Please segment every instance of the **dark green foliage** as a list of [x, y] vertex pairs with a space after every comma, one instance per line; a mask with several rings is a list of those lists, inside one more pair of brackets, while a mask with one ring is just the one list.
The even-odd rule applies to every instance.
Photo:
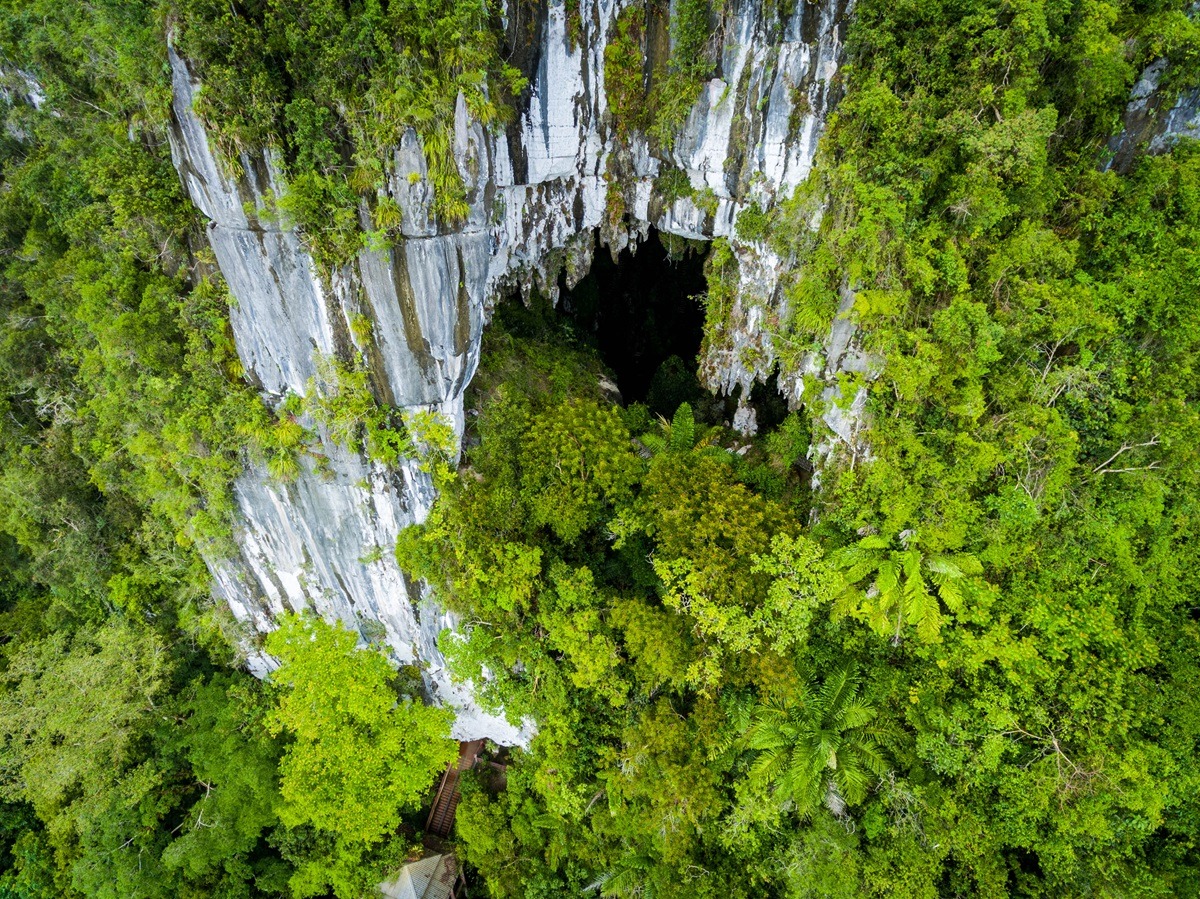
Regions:
[[691, 197], [694, 191], [687, 173], [680, 169], [672, 167], [664, 169], [655, 180], [655, 188], [664, 203], [669, 206], [680, 198]]
[[673, 355], [667, 358], [655, 372], [651, 380], [645, 403], [650, 411], [658, 415], [670, 415], [680, 404], [700, 401], [704, 396], [704, 392], [696, 376], [694, 369], [690, 367], [678, 356]]
[[[605, 90], [617, 134], [626, 139], [634, 132], [641, 132], [653, 138], [659, 146], [669, 150], [688, 113], [699, 98], [704, 84], [715, 72], [719, 49], [710, 45], [715, 23], [720, 19], [723, 3], [706, 0], [681, 0], [670, 5], [669, 31], [670, 50], [658, 60], [647, 60], [647, 13], [652, 17], [658, 14], [653, 4], [635, 3], [622, 10], [605, 46]], [[666, 202], [692, 194], [691, 186], [678, 183], [677, 170], [668, 169], [660, 180], [659, 188]]]
[[486, 126], [502, 124], [512, 112], [505, 100], [524, 87], [519, 73], [500, 59], [494, 8], [485, 0], [358, 0], [352, 3], [269, 0], [234, 5], [218, 0], [180, 3], [162, 0], [173, 21], [178, 48], [196, 64], [204, 84], [199, 111], [223, 143], [227, 164], [236, 167], [239, 152], [273, 147], [286, 152], [289, 187], [277, 203], [286, 220], [302, 230], [319, 263], [341, 264], [363, 245], [357, 217], [360, 198], [373, 202], [388, 173], [392, 149], [409, 127], [422, 137], [437, 216], [447, 223], [461, 220], [467, 212], [467, 190], [452, 154], [456, 101], [462, 95], [469, 113]]
[[68, 634], [63, 632], [9, 651], [5, 690], [0, 705], [6, 742], [0, 749], [4, 794], [30, 802], [44, 828], [29, 826], [13, 848], [17, 863], [11, 887], [29, 895], [34, 882], [53, 895], [101, 897], [211, 895], [224, 890], [244, 890], [270, 869], [271, 861], [254, 857], [260, 834], [276, 823], [274, 775], [277, 753], [261, 726], [261, 689], [245, 675], [186, 680], [200, 660], [170, 650], [157, 635], [126, 624], [113, 623]]

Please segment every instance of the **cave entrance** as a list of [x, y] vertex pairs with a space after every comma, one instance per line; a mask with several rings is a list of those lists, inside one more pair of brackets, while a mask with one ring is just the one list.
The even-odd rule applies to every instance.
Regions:
[[626, 248], [615, 262], [610, 253], [598, 251], [589, 272], [573, 289], [562, 291], [559, 310], [569, 321], [577, 339], [592, 345], [614, 374], [625, 404], [643, 402], [655, 413], [670, 417], [681, 402], [700, 404], [715, 399], [702, 388], [696, 374], [705, 316], [702, 300], [707, 290], [704, 268], [708, 244], [665, 236], [652, 227], [646, 240], [636, 247], [636, 253]]

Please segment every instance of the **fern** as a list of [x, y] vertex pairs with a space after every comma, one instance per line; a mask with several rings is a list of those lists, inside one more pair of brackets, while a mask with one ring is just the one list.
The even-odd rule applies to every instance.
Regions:
[[742, 746], [757, 753], [748, 770], [751, 783], [782, 806], [790, 803], [801, 817], [810, 817], [824, 802], [839, 818], [845, 814], [844, 804], [857, 805], [865, 799], [873, 779], [885, 775], [889, 767], [879, 741], [880, 734], [875, 727], [876, 709], [859, 695], [860, 681], [851, 669], [842, 668], [831, 673], [817, 689], [812, 683], [804, 685], [797, 699], [788, 704], [770, 702], [760, 705], [743, 737]]
[[671, 450], [680, 453], [689, 451], [695, 446], [696, 438], [696, 431], [694, 418], [692, 410], [688, 403], [682, 403], [677, 409], [671, 422], [669, 438]]
[[[960, 611], [971, 588], [971, 579], [982, 573], [982, 564], [971, 555], [922, 554], [917, 547], [918, 537], [912, 532], [906, 531], [899, 535], [901, 550], [890, 549], [893, 540], [873, 534], [832, 554], [833, 563], [844, 570], [848, 587], [835, 601], [833, 611], [835, 618], [855, 615], [864, 620], [881, 636], [890, 636], [898, 645], [907, 626], [915, 627], [918, 638], [923, 644], [939, 641], [943, 618], [939, 597], [953, 614]], [[872, 575], [873, 579], [865, 592], [856, 586]], [[936, 596], [930, 589], [928, 580], [936, 587]]]

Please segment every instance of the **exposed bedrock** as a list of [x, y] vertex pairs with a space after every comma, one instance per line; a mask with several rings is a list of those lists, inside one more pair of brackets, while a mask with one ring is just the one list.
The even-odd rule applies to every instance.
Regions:
[[[1169, 68], [1169, 60], [1161, 57], [1148, 65], [1142, 72], [1132, 92], [1122, 120], [1122, 131], [1111, 140], [1109, 146], [1112, 156], [1107, 166], [1126, 173], [1139, 153], [1161, 154], [1167, 152], [1182, 138], [1200, 139], [1200, 87], [1181, 91], [1173, 95], [1163, 89], [1163, 79]], [[1194, 5], [1193, 14], [1198, 10]]]
[[[410, 410], [437, 410], [462, 430], [462, 393], [477, 367], [482, 329], [492, 306], [504, 293], [536, 284], [553, 293], [561, 272], [573, 283], [589, 268], [598, 235], [615, 252], [643, 237], [651, 226], [690, 239], [728, 238], [738, 260], [738, 291], [724, 344], [710, 347], [701, 369], [710, 386], [728, 393], [768, 377], [776, 362], [767, 321], [784, 313], [779, 279], [789, 263], [761, 244], [739, 240], [733, 223], [751, 202], [765, 208], [789, 195], [810, 173], [820, 132], [833, 103], [850, 0], [798, 3], [786, 23], [764, 21], [760, 2], [729, 1], [719, 30], [720, 64], [667, 153], [653, 154], [645, 141], [618, 142], [604, 91], [604, 45], [625, 2], [580, 0], [581, 39], [572, 45], [562, 2], [541, 10], [539, 44], [524, 50], [531, 82], [527, 106], [506, 132], [490, 133], [470, 118], [459, 100], [453, 152], [468, 189], [470, 212], [462, 223], [448, 227], [434, 218], [421, 141], [409, 130], [394, 149], [387, 191], [401, 209], [403, 239], [388, 250], [362, 250], [352, 262], [328, 273], [318, 271], [299, 234], [262, 212], [287, 188], [273, 153], [245, 154], [233, 165], [218, 159], [212, 134], [192, 109], [199, 85], [187, 62], [173, 52], [173, 159], [190, 196], [210, 221], [208, 239], [234, 299], [230, 322], [246, 373], [271, 404], [307, 390], [319, 355], [365, 356], [379, 400]], [[286, 484], [253, 467], [237, 483], [239, 557], [213, 564], [217, 591], [251, 632], [263, 633], [284, 610], [310, 609], [385, 639], [399, 661], [420, 661], [431, 693], [458, 711], [455, 736], [521, 743], [528, 733], [474, 707], [469, 687], [452, 685], [436, 645], [437, 634], [453, 622], [401, 574], [391, 552], [398, 531], [426, 516], [434, 497], [429, 479], [415, 463], [391, 470], [323, 438], [321, 470], [307, 461], [300, 477]], [[842, 360], [861, 365], [848, 319], [830, 334], [830, 352], [812, 362], [814, 372], [835, 373]], [[666, 166], [680, 169], [707, 202], [684, 196], [666, 204], [653, 185]], [[620, 224], [607, 221], [609, 191], [620, 191], [627, 212]], [[252, 654], [251, 664], [262, 670], [271, 660]], [[363, 316], [371, 328], [352, 326]]]

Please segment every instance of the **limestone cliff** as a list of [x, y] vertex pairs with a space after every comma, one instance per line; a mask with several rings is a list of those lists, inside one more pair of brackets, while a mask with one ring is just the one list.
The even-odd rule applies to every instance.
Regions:
[[[579, 25], [571, 37], [566, 6], [559, 1], [539, 9], [534, 23], [535, 45], [522, 49], [531, 83], [526, 104], [508, 130], [492, 134], [470, 119], [460, 99], [454, 125], [454, 155], [471, 203], [466, 220], [451, 227], [435, 220], [422, 147], [414, 131], [403, 134], [394, 150], [387, 191], [402, 211], [402, 239], [391, 249], [362, 250], [352, 262], [331, 272], [319, 272], [299, 235], [263, 213], [286, 187], [272, 153], [245, 154], [236, 162], [217, 159], [212, 136], [193, 109], [199, 85], [187, 61], [172, 52], [174, 162], [191, 197], [210, 221], [208, 239], [233, 296], [232, 328], [247, 375], [273, 405], [307, 390], [319, 355], [362, 354], [369, 362], [378, 399], [403, 408], [436, 410], [462, 430], [463, 392], [477, 366], [482, 329], [492, 306], [504, 293], [536, 284], [553, 293], [560, 271], [571, 284], [587, 272], [599, 236], [614, 252], [645, 236], [650, 227], [691, 239], [728, 238], [738, 260], [737, 296], [722, 343], [711, 346], [701, 368], [712, 387], [729, 393], [767, 375], [775, 366], [767, 320], [782, 311], [779, 280], [788, 263], [762, 244], [738, 239], [734, 222], [750, 204], [767, 209], [805, 180], [813, 164], [817, 141], [834, 100], [850, 0], [797, 3], [786, 21], [767, 20], [761, 3], [742, 0], [727, 3], [714, 39], [719, 41], [719, 67], [668, 150], [654, 153], [644, 139], [618, 140], [604, 92], [604, 50], [625, 2], [579, 0]], [[277, 613], [308, 608], [371, 633], [381, 628], [399, 661], [422, 661], [430, 691], [459, 711], [455, 735], [518, 742], [522, 731], [473, 707], [468, 687], [452, 685], [436, 646], [437, 633], [453, 622], [400, 573], [390, 552], [399, 529], [427, 515], [434, 492], [416, 462], [391, 470], [323, 438], [321, 470], [309, 459], [295, 482], [277, 483], [263, 470], [249, 469], [237, 483], [239, 558], [213, 563], [218, 593], [254, 632], [268, 631]], [[862, 364], [849, 347], [853, 329], [846, 321], [831, 332], [829, 352], [813, 361], [813, 371], [833, 375], [844, 358]], [[682, 196], [667, 202], [654, 185], [666, 168], [679, 169], [707, 200]], [[609, 199], [616, 190], [626, 211], [620, 222], [608, 219]], [[743, 406], [738, 423], [752, 428], [752, 411]], [[251, 665], [265, 669], [271, 660], [252, 655]]]

